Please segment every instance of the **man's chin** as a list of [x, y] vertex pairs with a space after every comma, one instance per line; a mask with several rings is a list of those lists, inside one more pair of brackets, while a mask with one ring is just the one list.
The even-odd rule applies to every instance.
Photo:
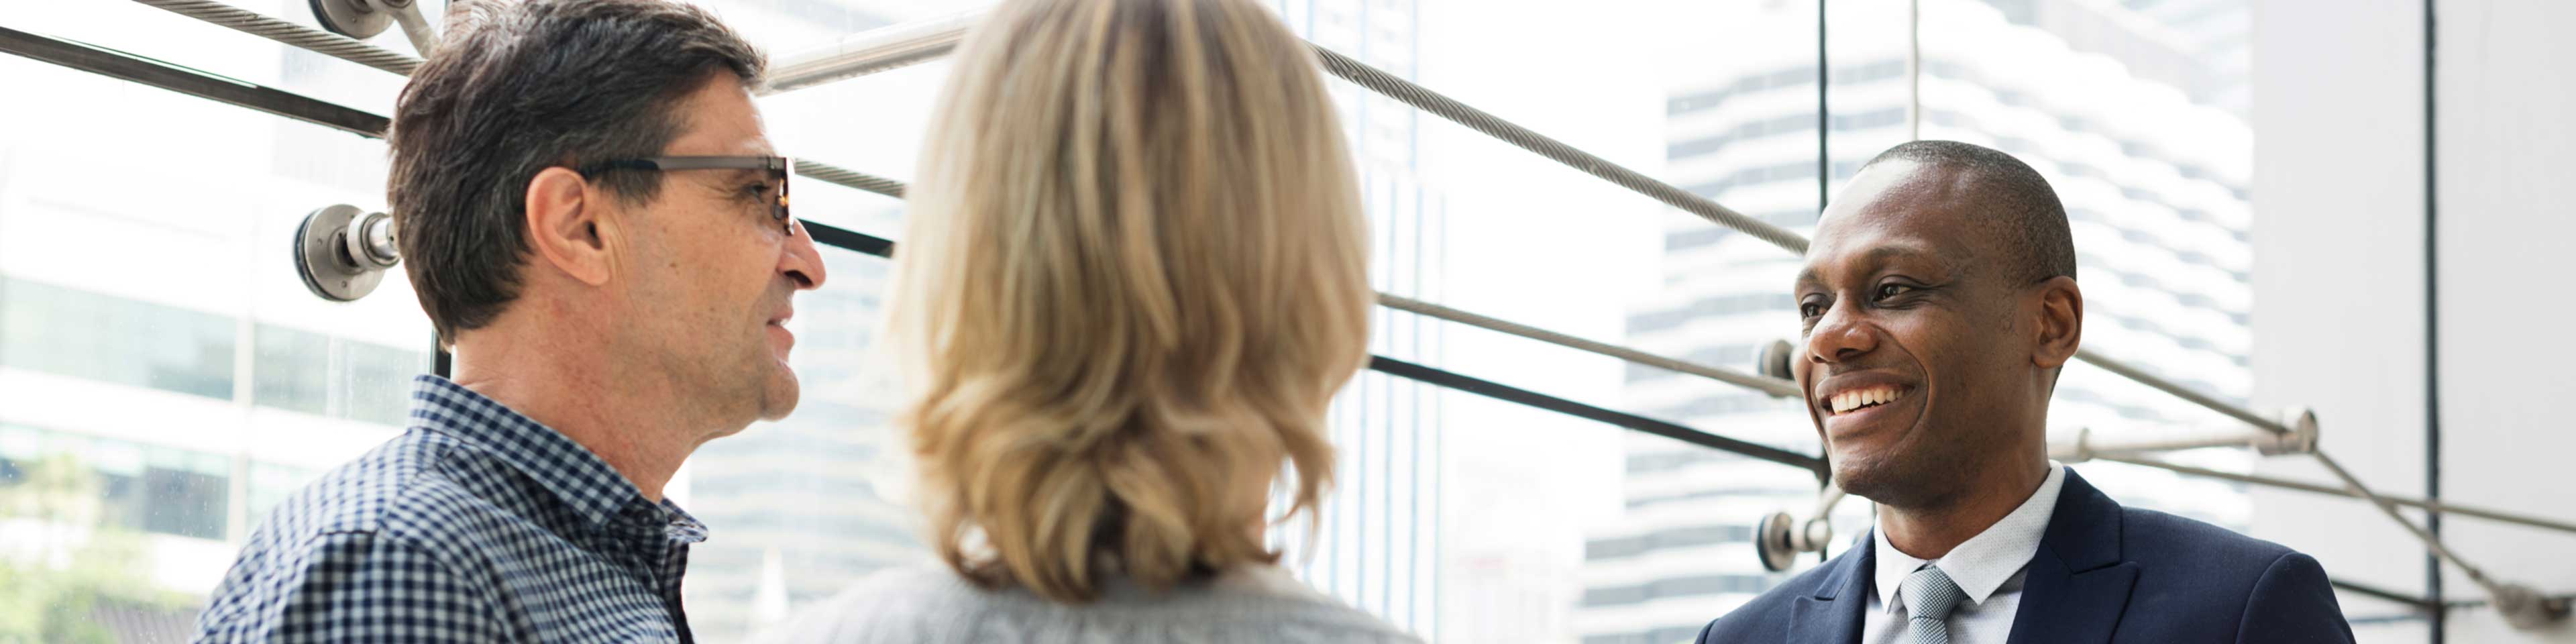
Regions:
[[1866, 452], [1855, 454], [1833, 453], [1831, 465], [1835, 485], [1850, 495], [1870, 499], [1875, 502], [1886, 503], [1893, 499], [1902, 497], [1903, 475], [1893, 461], [1896, 455], [1881, 453]]
[[763, 421], [779, 421], [792, 413], [800, 402], [801, 386], [794, 373], [781, 367], [779, 374], [773, 378], [763, 389], [759, 417]]

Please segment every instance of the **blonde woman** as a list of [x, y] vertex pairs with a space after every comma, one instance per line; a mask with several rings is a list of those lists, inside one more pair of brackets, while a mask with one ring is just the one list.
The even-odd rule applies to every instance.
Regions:
[[[878, 573], [773, 634], [795, 642], [1412, 642], [1411, 636], [1300, 585], [1277, 566], [1263, 531], [1317, 504], [1334, 468], [1323, 420], [1330, 398], [1364, 362], [1369, 306], [1365, 224], [1340, 131], [1310, 50], [1251, 0], [1009, 0], [966, 38], [927, 139], [891, 293], [889, 337], [915, 390], [899, 421], [910, 433], [930, 545], [945, 563]], [[1270, 514], [1274, 485], [1288, 507]]]

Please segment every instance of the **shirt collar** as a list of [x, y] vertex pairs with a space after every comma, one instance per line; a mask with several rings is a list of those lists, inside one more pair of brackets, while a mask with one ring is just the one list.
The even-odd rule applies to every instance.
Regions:
[[2065, 466], [2051, 460], [2051, 470], [2039, 487], [2019, 507], [1938, 559], [1927, 561], [1907, 555], [1890, 545], [1883, 529], [1873, 530], [1875, 593], [1885, 610], [1892, 611], [1901, 605], [1896, 594], [1905, 578], [1927, 563], [1935, 565], [1954, 581], [1972, 604], [1980, 605], [2034, 557], [2053, 513], [2065, 476]]
[[440, 376], [424, 374], [415, 377], [411, 415], [415, 427], [462, 439], [524, 474], [596, 528], [602, 526], [638, 505], [648, 520], [665, 526], [671, 538], [693, 543], [705, 539], [705, 527], [667, 498], [657, 505], [644, 498], [639, 489], [590, 450], [555, 431], [491, 399]]

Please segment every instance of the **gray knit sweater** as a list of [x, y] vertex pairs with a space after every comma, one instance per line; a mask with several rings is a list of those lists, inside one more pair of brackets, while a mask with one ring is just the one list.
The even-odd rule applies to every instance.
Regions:
[[974, 586], [943, 565], [927, 564], [885, 570], [862, 580], [825, 603], [803, 609], [793, 620], [759, 638], [764, 643], [805, 644], [1000, 642], [1043, 644], [1143, 644], [1195, 642], [1418, 644], [1418, 640], [1369, 615], [1307, 588], [1276, 566], [1249, 566], [1156, 594], [1123, 580], [1109, 582], [1099, 600], [1083, 607], [1052, 603], [1020, 589], [985, 590]]

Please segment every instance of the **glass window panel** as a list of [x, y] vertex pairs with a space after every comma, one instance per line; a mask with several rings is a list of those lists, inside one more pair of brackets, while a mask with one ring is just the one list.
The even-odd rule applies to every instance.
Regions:
[[1829, 130], [1826, 142], [1832, 174], [1825, 187], [1829, 192], [1841, 189], [1864, 163], [1886, 149], [1908, 141], [1909, 78], [1907, 72], [1909, 34], [1908, 11], [1914, 0], [1828, 0], [1825, 4], [1828, 19], [1825, 52], [1828, 70], [1826, 101]]
[[[377, 114], [388, 114], [405, 79], [378, 69], [307, 51], [140, 3], [128, 2], [42, 2], [0, 4], [0, 23], [16, 29], [81, 41], [247, 82], [284, 89]], [[284, 21], [318, 28], [306, 0], [227, 0], [227, 4]], [[288, 160], [304, 172], [346, 175], [346, 179], [382, 181], [381, 174], [367, 176], [365, 159], [350, 157], [351, 165]], [[407, 55], [414, 54], [409, 42], [397, 26], [367, 43]], [[444, 2], [424, 2], [425, 14], [434, 24], [442, 18]]]
[[[0, 122], [57, 124], [0, 131], [0, 377], [65, 376], [93, 384], [39, 382], [79, 404], [104, 405], [142, 391], [201, 397], [170, 416], [219, 419], [215, 450], [163, 426], [49, 427], [41, 443], [82, 455], [106, 524], [206, 539], [226, 539], [228, 521], [253, 522], [309, 478], [355, 451], [314, 445], [316, 432], [378, 441], [401, 424], [408, 376], [425, 370], [427, 331], [400, 279], [359, 305], [321, 305], [284, 271], [285, 236], [304, 211], [333, 202], [380, 206], [384, 149], [371, 140], [3, 56], [0, 69], [52, 99], [0, 104]], [[1345, 477], [1311, 540], [1291, 543], [1290, 564], [1314, 586], [1437, 641], [1675, 641], [1781, 578], [1754, 565], [1746, 540], [1761, 513], [1810, 507], [1815, 483], [1803, 472], [1370, 372], [1355, 380], [1332, 411]], [[1804, 231], [1814, 222], [1817, 194], [1903, 135], [1900, 1], [1832, 2], [1826, 66], [1818, 67], [1815, 0], [1726, 3], [1635, 0], [1566, 11], [1497, 11], [1459, 0], [1283, 0], [1269, 3], [1302, 36], [1765, 220]], [[2063, 10], [2050, 3], [1926, 0], [1924, 136], [1985, 142], [2025, 156], [2065, 189], [2096, 296], [2100, 344], [2177, 357], [2151, 365], [2229, 397], [2245, 391], [2250, 300], [2243, 132], [2208, 125], [2243, 115], [2241, 10], [2183, 11], [2152, 1]], [[1794, 256], [1390, 100], [1331, 79], [1363, 178], [1378, 289], [1704, 363], [1744, 367], [1764, 344], [1797, 331], [1784, 290]], [[878, 567], [923, 554], [900, 496], [906, 481], [881, 357], [872, 351], [885, 262], [832, 250], [833, 283], [799, 302], [801, 412], [703, 447], [673, 491], [723, 536], [695, 551], [688, 599], [694, 624], [708, 638], [738, 638]], [[1793, 401], [1381, 309], [1374, 352], [1798, 451], [1815, 452], [1813, 429]], [[130, 3], [0, 7], [0, 24], [52, 31], [384, 114], [402, 79]], [[945, 65], [936, 63], [761, 99], [784, 152], [907, 179]], [[724, 0], [707, 4], [777, 56], [791, 56], [858, 30], [988, 5], [980, 1]], [[2220, 134], [2168, 142], [2139, 111], [2060, 105], [2075, 95], [2009, 47], [2049, 46], [2120, 62], [2128, 89], [2181, 94], [2198, 121], [2165, 130]], [[2206, 414], [2118, 380], [2069, 372], [2058, 424], [2144, 428], [2207, 423]], [[900, 203], [853, 190], [800, 187], [799, 215], [887, 237], [900, 229]], [[2206, 74], [2163, 52], [2175, 39], [2131, 38], [2058, 13], [2127, 10], [2170, 23], [2215, 60]], [[83, 233], [135, 240], [143, 255], [206, 270], [79, 273], [94, 262], [60, 241]], [[63, 168], [108, 167], [126, 153], [97, 143], [103, 131], [159, 145], [154, 192]], [[2144, 502], [2239, 526], [2243, 505], [2171, 503]], [[27, 479], [31, 461], [0, 431], [0, 481]], [[2105, 486], [2164, 486], [2197, 500], [2230, 493], [2106, 473]], [[1829, 152], [1818, 158], [1817, 76], [1829, 69]], [[306, 23], [304, 2], [241, 0], [242, 7]], [[22, 389], [0, 406], [0, 422], [29, 414]], [[246, 476], [246, 507], [225, 507], [233, 478]], [[325, 426], [267, 422], [282, 411], [320, 417]], [[1531, 33], [1547, 33], [1562, 46], [1527, 47]], [[1867, 524], [1845, 510], [1845, 535]]]
[[41, 456], [40, 437], [32, 428], [0, 425], [0, 488], [12, 487], [26, 481], [30, 469]]
[[217, 398], [232, 396], [234, 321], [223, 316], [100, 294], [46, 283], [0, 276], [0, 328], [9, 331], [0, 341], [0, 365], [114, 383]]
[[267, 463], [253, 463], [248, 482], [247, 515], [254, 522], [261, 520], [275, 507], [319, 473], [313, 470]]
[[[397, 432], [410, 375], [425, 370], [428, 329], [406, 280], [396, 276], [360, 303], [328, 304], [307, 293], [292, 271], [288, 239], [307, 212], [336, 202], [381, 209], [384, 149], [369, 139], [18, 57], [0, 55], [0, 75], [37, 92], [1, 104], [0, 163], [0, 426], [0, 455], [9, 483], [10, 522], [33, 514], [20, 508], [58, 508], [39, 518], [78, 536], [44, 559], [0, 554], [2, 574], [85, 591], [38, 601], [53, 606], [110, 606], [142, 622], [187, 626], [231, 560], [205, 553], [226, 550], [286, 493]], [[16, 29], [86, 28], [111, 45], [154, 40], [158, 56], [215, 67], [239, 63], [244, 41], [267, 48], [271, 43], [127, 2], [0, 7], [0, 23]], [[367, 109], [383, 110], [401, 79], [360, 67], [358, 77], [381, 77], [376, 104], [350, 99], [370, 85], [315, 83], [300, 88]], [[92, 12], [131, 10], [155, 25], [113, 35]], [[75, 611], [41, 617], [33, 628], [103, 623], [100, 615]], [[232, 502], [247, 468], [263, 468], [253, 505]], [[116, 631], [129, 641], [183, 640], [184, 633]], [[271, 56], [265, 84], [294, 66]], [[90, 574], [97, 586], [56, 585]]]
[[221, 472], [211, 474], [155, 467], [146, 470], [141, 479], [143, 490], [142, 529], [148, 532], [208, 539], [223, 539], [226, 528], [226, 496], [228, 492], [228, 477]]
[[957, 12], [993, 6], [995, 0], [711, 0], [697, 4], [710, 9], [773, 57], [773, 65], [819, 48], [828, 48], [846, 35], [893, 24], [942, 16]]
[[[2068, 210], [2087, 306], [2085, 347], [2225, 400], [2243, 404], [2251, 386], [2251, 224], [2250, 1], [2081, 3], [1954, 0], [1922, 3], [1923, 137], [1983, 144], [2016, 155], [2048, 179]], [[2064, 442], [2088, 428], [2094, 441], [2115, 441], [2245, 431], [2239, 422], [2098, 369], [2079, 364], [2062, 375], [2051, 410], [2051, 437]], [[2252, 504], [2242, 485], [2096, 461], [2084, 466], [2085, 477], [2125, 504], [2170, 512], [2241, 531], [2250, 527]], [[2219, 470], [2248, 471], [2257, 456], [2241, 450], [2216, 450], [2174, 457]]]
[[414, 375], [429, 372], [427, 351], [390, 347], [263, 323], [255, 328], [258, 350], [254, 368], [255, 404], [386, 425], [406, 425], [409, 406], [408, 389], [387, 383], [407, 383]]
[[407, 384], [417, 375], [431, 372], [430, 353], [413, 345], [398, 347], [344, 339], [336, 343], [342, 352], [341, 364], [329, 371], [337, 376], [336, 382], [343, 393], [344, 417], [369, 423], [390, 426], [407, 426], [410, 400]]
[[[1780, 224], [1805, 226], [1816, 212], [1815, 3], [1629, 2], [1582, 12], [1491, 12], [1458, 2], [1268, 2], [1295, 31], [1325, 46]], [[1379, 289], [1599, 339], [1632, 342], [1718, 364], [1741, 367], [1759, 344], [1795, 332], [1783, 294], [1794, 258], [1590, 177], [1337, 80], [1330, 80], [1361, 172], [1363, 197], [1373, 225], [1373, 279]], [[1579, 625], [1633, 608], [1581, 606], [1584, 534], [1625, 529], [1619, 432], [1574, 430], [1552, 443], [1545, 429], [1589, 423], [1373, 373], [1363, 373], [1335, 402], [1333, 428], [1345, 475], [1313, 542], [1292, 543], [1290, 557], [1301, 577], [1329, 593], [1438, 641], [1579, 640]], [[1375, 318], [1376, 353], [1680, 422], [1706, 423], [1751, 440], [1814, 450], [1811, 426], [1777, 411], [1797, 407], [1712, 384], [1679, 383], [1605, 359], [1381, 309]], [[765, 98], [772, 131], [792, 153], [900, 179], [908, 178], [945, 64], [929, 64]], [[1596, 492], [1597, 518], [1521, 533], [1461, 528], [1500, 513], [1499, 506], [1462, 501], [1472, 488], [1517, 477]], [[1714, 461], [1723, 470], [1770, 471], [1775, 482], [1669, 492], [1758, 502], [1767, 510], [1811, 506], [1813, 482], [1797, 470], [1759, 463]], [[844, 199], [816, 219], [886, 236], [901, 228], [896, 208], [854, 191], [806, 190], [799, 199]], [[1722, 606], [1667, 624], [1604, 623], [1595, 630], [1612, 633], [1693, 632]], [[699, 476], [700, 516], [745, 482], [716, 483]], [[1578, 46], [1526, 48], [1522, 35], [1540, 32], [1580, 38]], [[1496, 427], [1528, 427], [1526, 440], [1489, 443], [1481, 438]], [[1463, 582], [1469, 564], [1512, 572]], [[1562, 472], [1540, 473], [1538, 455], [1563, 456]], [[734, 583], [737, 603], [757, 599], [758, 583]], [[1520, 468], [1499, 476], [1493, 462], [1517, 460]], [[1632, 319], [1656, 320], [1623, 334]]]
[[894, 401], [885, 358], [875, 346], [888, 260], [827, 247], [823, 258], [832, 276], [822, 289], [797, 295], [798, 316], [789, 323], [799, 339], [790, 361], [802, 386], [798, 410], [783, 421], [755, 424], [741, 433], [707, 443], [691, 457], [684, 472], [686, 508], [722, 536], [692, 548], [686, 593], [692, 629], [713, 640], [738, 640], [776, 622], [794, 608], [819, 603], [871, 571], [928, 557], [916, 531], [918, 520], [899, 492], [910, 487], [904, 444], [890, 424]]
[[254, 331], [256, 345], [253, 399], [257, 404], [317, 414], [328, 413], [329, 383], [326, 370], [331, 340], [323, 335], [261, 324]]

